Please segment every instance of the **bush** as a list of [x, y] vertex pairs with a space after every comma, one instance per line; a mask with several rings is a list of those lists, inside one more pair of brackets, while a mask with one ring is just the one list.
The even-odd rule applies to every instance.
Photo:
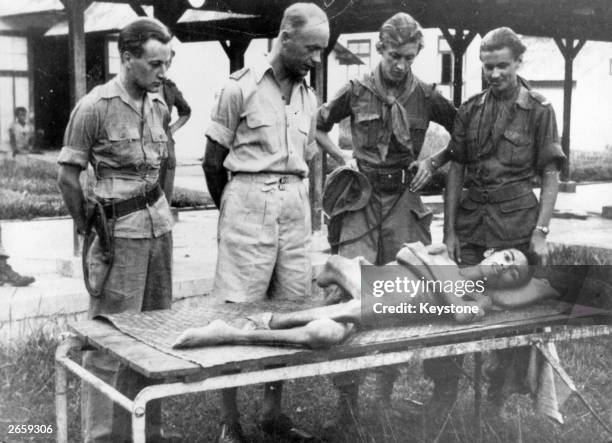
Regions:
[[[30, 158], [25, 161], [16, 161], [10, 160], [0, 163], [0, 219], [29, 219], [37, 217], [50, 217], [68, 215], [68, 211], [65, 205], [57, 184], [57, 165], [46, 161]], [[209, 207], [213, 205], [211, 198], [206, 192], [192, 190], [176, 187], [174, 195], [172, 205], [179, 208], [192, 207]], [[90, 185], [94, 182], [89, 180]]]

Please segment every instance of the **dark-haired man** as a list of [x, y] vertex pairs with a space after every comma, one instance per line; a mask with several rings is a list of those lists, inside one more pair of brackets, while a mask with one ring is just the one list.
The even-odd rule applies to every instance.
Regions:
[[[90, 162], [97, 177], [93, 193], [108, 223], [100, 222], [98, 233], [107, 232], [94, 237], [91, 247], [83, 252], [88, 258], [88, 281], [91, 291], [89, 315], [170, 308], [172, 294], [172, 239], [171, 235], [172, 219], [168, 203], [158, 184], [158, 175], [161, 162], [167, 156], [166, 135], [169, 113], [163, 99], [158, 95], [171, 57], [170, 32], [161, 22], [148, 18], [139, 18], [120, 31], [118, 43], [121, 60], [120, 74], [105, 84], [97, 87], [79, 101], [72, 113], [65, 134], [63, 147], [59, 157], [59, 184], [65, 201], [79, 231], [83, 232], [87, 227], [85, 201], [79, 180], [80, 173]], [[83, 386], [83, 439], [87, 442], [123, 442], [131, 439], [130, 415], [122, 409], [113, 407], [113, 403], [88, 384]], [[94, 351], [84, 353], [83, 364], [90, 372], [130, 396], [134, 396], [147, 381], [106, 354]], [[148, 441], [165, 441], [160, 429], [160, 404], [151, 405], [147, 427]]]
[[[218, 255], [213, 292], [216, 297], [229, 302], [251, 301], [282, 297], [301, 298], [310, 295], [311, 273], [309, 254], [311, 231], [308, 190], [304, 180], [308, 176], [307, 157], [315, 142], [315, 128], [316, 98], [303, 79], [321, 59], [322, 52], [329, 43], [329, 24], [324, 11], [312, 3], [295, 3], [285, 10], [281, 23], [279, 34], [267, 59], [262, 58], [252, 65], [233, 73], [221, 92], [208, 130], [205, 156], [203, 165], [210, 194], [219, 210]], [[294, 434], [290, 420], [280, 412], [281, 383], [266, 385], [262, 414], [264, 431], [277, 434]], [[229, 389], [222, 392], [222, 424], [218, 442], [242, 441], [235, 389]], [[228, 183], [228, 170], [232, 178]]]
[[[335, 124], [350, 116], [354, 158], [360, 171], [368, 177], [373, 189], [369, 202], [362, 210], [343, 213], [339, 238], [330, 240], [340, 256], [351, 258], [361, 255], [378, 266], [392, 261], [404, 243], [420, 241], [425, 244], [431, 243], [430, 226], [433, 214], [424, 207], [418, 192], [431, 178], [436, 168], [448, 160], [445, 149], [426, 159], [418, 160], [430, 120], [440, 124], [451, 132], [456, 111], [452, 104], [431, 85], [422, 81], [412, 73], [411, 66], [423, 47], [423, 34], [420, 24], [406, 13], [397, 13], [382, 24], [376, 47], [381, 56], [381, 62], [373, 71], [362, 78], [352, 80], [341, 89], [333, 99], [319, 109], [317, 124], [317, 140], [324, 145], [333, 144], [327, 134]], [[326, 423], [326, 435], [345, 433], [357, 414], [358, 383], [362, 377], [356, 373], [347, 373], [334, 377], [334, 382], [340, 390], [336, 418]], [[386, 367], [377, 370], [375, 397], [376, 410], [389, 410], [393, 384], [399, 373], [395, 367]]]
[[[480, 48], [480, 57], [488, 88], [467, 100], [459, 109], [449, 149], [452, 161], [446, 185], [444, 238], [450, 257], [462, 264], [471, 265], [479, 262], [487, 249], [514, 248], [537, 257], [540, 264], [545, 265], [547, 260], [546, 237], [558, 190], [558, 172], [565, 158], [560, 147], [554, 110], [550, 104], [542, 95], [530, 90], [517, 74], [526, 48], [517, 35], [509, 28], [499, 28], [489, 32], [483, 37]], [[505, 381], [510, 380], [509, 373], [517, 368], [511, 361], [519, 360], [524, 353], [511, 350], [497, 353], [501, 361], [489, 374], [491, 381], [490, 397], [500, 406], [508, 390], [504, 386]], [[457, 378], [450, 376], [458, 371], [446, 371], [448, 383], [448, 403], [456, 397]], [[532, 190], [531, 179], [536, 176], [541, 177], [541, 189], [539, 202]], [[464, 185], [468, 190], [461, 199]]]

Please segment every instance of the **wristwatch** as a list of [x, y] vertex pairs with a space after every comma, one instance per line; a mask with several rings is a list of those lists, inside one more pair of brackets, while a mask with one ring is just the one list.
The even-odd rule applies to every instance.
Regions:
[[545, 236], [549, 234], [549, 229], [547, 226], [543, 226], [537, 225], [536, 227], [535, 225], [534, 231], [538, 231], [542, 232]]

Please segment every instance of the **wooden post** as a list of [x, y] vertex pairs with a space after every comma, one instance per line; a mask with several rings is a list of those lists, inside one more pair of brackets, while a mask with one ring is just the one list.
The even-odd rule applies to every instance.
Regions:
[[477, 33], [474, 31], [469, 31], [466, 35], [463, 29], [456, 29], [453, 36], [447, 28], [440, 28], [453, 53], [454, 70], [453, 77], [453, 102], [456, 107], [460, 107], [462, 100], [463, 74], [463, 57], [469, 45]]
[[[86, 94], [86, 56], [84, 22], [84, 13], [86, 4], [86, 0], [63, 0], [63, 3], [68, 12], [69, 34], [69, 78], [71, 87], [70, 94], [70, 102], [72, 109], [76, 105], [77, 101]], [[73, 223], [73, 254], [76, 256], [80, 255], [81, 247], [81, 240], [76, 231], [76, 224]], [[85, 192], [87, 188], [87, 173], [81, 174], [81, 183]]]
[[[309, 162], [309, 184], [310, 194], [312, 230], [315, 231], [321, 230], [322, 224], [322, 192], [324, 184], [327, 160], [325, 153], [319, 151]], [[321, 56], [321, 62], [311, 73], [311, 85], [315, 90], [319, 104], [325, 103], [327, 99], [328, 79], [328, 59], [331, 52], [337, 41], [339, 34], [335, 33], [330, 36], [330, 40], [328, 46], [323, 52]]]
[[565, 182], [569, 180], [570, 157], [570, 140], [571, 118], [572, 84], [573, 86], [573, 62], [575, 57], [585, 44], [586, 40], [578, 40], [574, 46], [574, 38], [569, 38], [563, 39], [555, 38], [556, 43], [565, 60], [564, 92], [563, 125], [562, 140], [561, 142], [563, 151], [566, 156], [566, 161], [561, 172], [561, 181]]
[[251, 39], [249, 38], [236, 38], [227, 41], [223, 40], [219, 41], [226, 54], [228, 57], [230, 64], [230, 73], [234, 72], [244, 67], [244, 55], [250, 43]]

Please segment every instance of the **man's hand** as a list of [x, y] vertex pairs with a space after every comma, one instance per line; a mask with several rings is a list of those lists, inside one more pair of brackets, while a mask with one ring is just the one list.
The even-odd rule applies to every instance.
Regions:
[[529, 251], [536, 255], [538, 259], [539, 265], [546, 266], [548, 262], [548, 247], [545, 234], [538, 230], [534, 230], [531, 236], [530, 245]]
[[433, 176], [434, 170], [433, 166], [429, 158], [421, 160], [414, 161], [410, 164], [409, 169], [417, 168], [417, 171], [410, 185], [410, 192], [418, 192], [430, 181]]
[[449, 232], [445, 234], [444, 239], [444, 244], [446, 245], [448, 254], [450, 259], [457, 263], [461, 263], [461, 250], [460, 243], [456, 235], [453, 230], [453, 232]]

